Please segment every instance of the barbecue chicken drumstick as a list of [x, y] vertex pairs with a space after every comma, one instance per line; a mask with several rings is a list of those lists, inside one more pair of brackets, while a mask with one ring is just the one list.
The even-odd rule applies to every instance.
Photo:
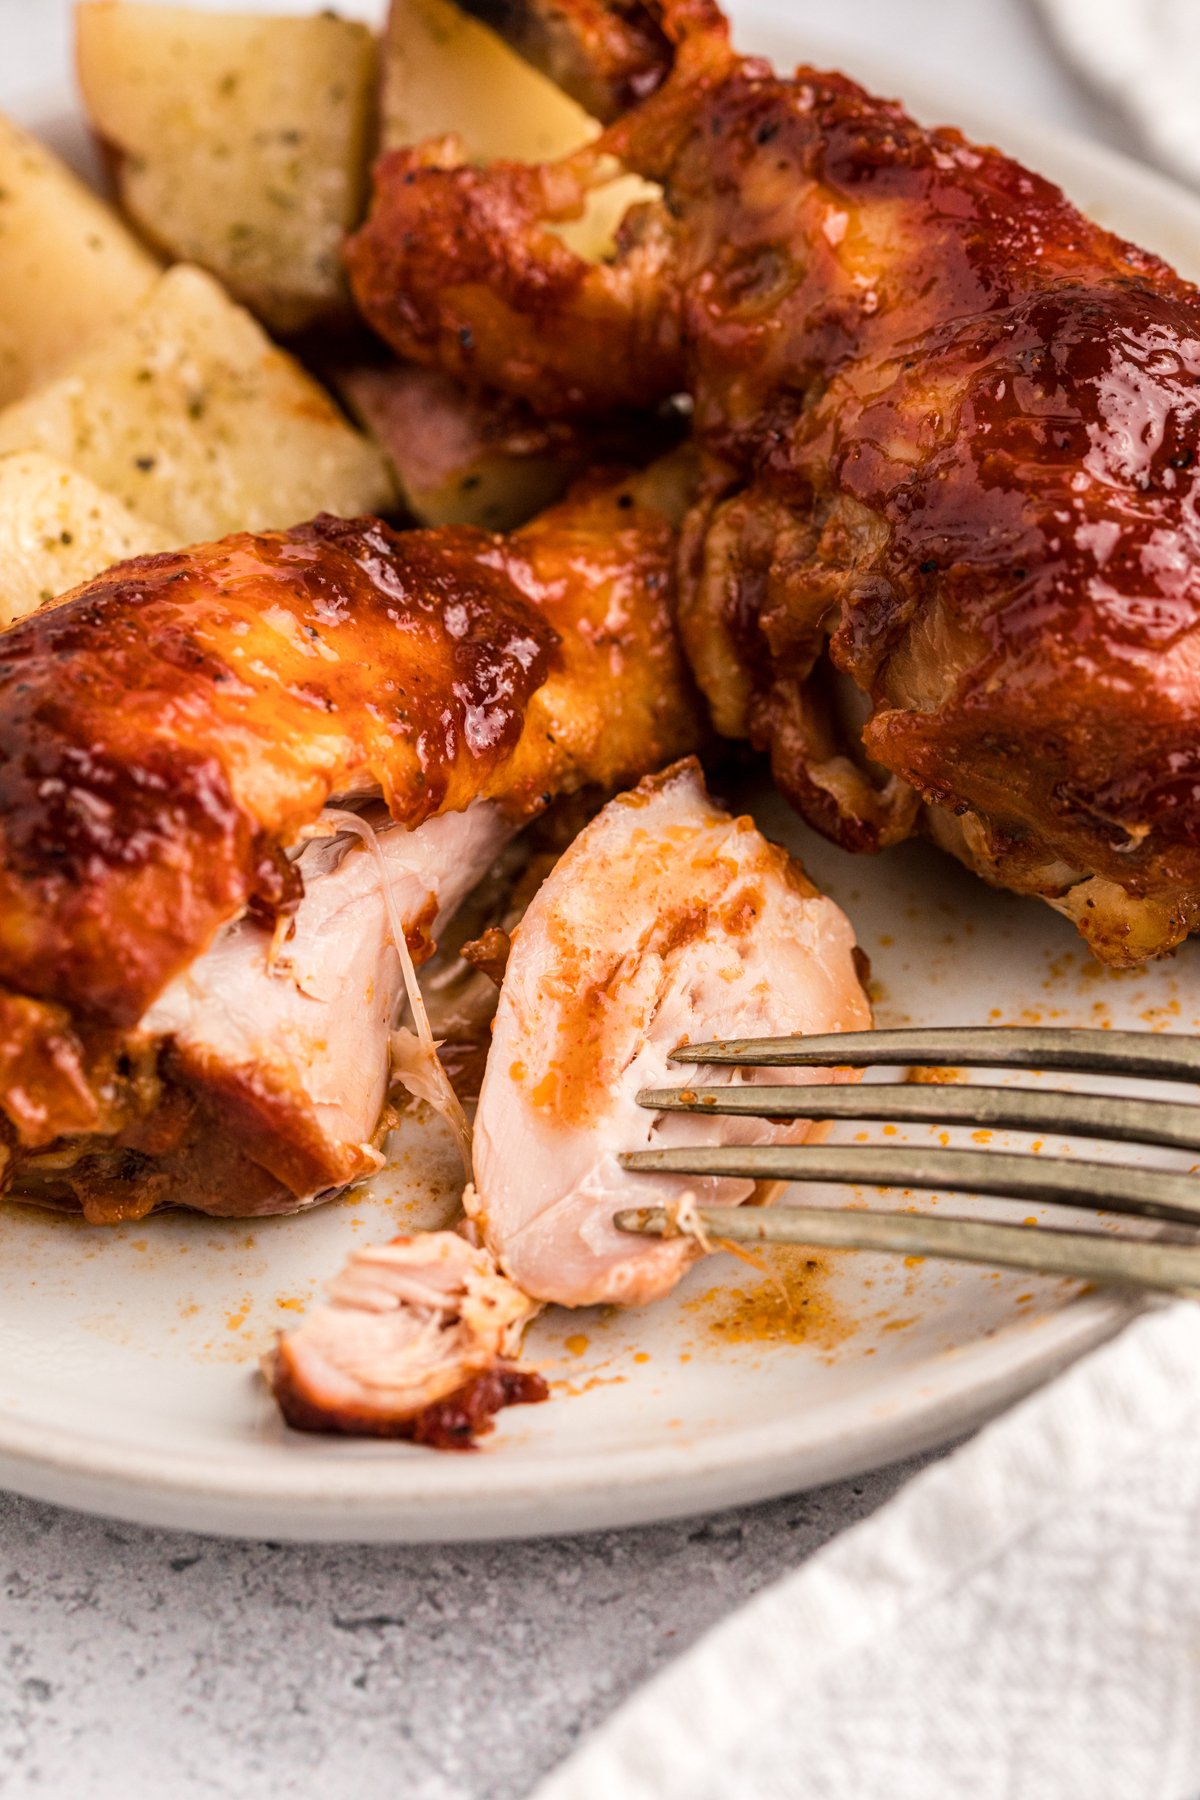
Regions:
[[388, 1087], [390, 1028], [404, 985], [396, 936], [420, 962], [445, 917], [487, 870], [508, 837], [559, 793], [626, 782], [695, 744], [701, 728], [673, 621], [674, 508], [683, 470], [659, 470], [623, 485], [589, 489], [507, 538], [464, 527], [397, 534], [375, 520], [332, 520], [128, 562], [4, 634], [0, 655], [0, 1099], [8, 1185], [20, 1196], [82, 1207], [89, 1217], [140, 1216], [161, 1199], [234, 1216], [290, 1210], [371, 1170]]
[[[1172, 948], [1200, 922], [1200, 295], [1161, 261], [1091, 224], [1046, 180], [952, 130], [928, 130], [843, 77], [804, 68], [788, 78], [734, 52], [711, 1], [478, 0], [471, 6], [574, 86], [604, 14], [609, 128], [588, 150], [552, 167], [456, 167], [452, 141], [390, 154], [377, 166], [372, 213], [347, 252], [355, 293], [368, 321], [402, 353], [521, 396], [549, 415], [585, 416], [685, 389], [692, 394], [705, 483], [684, 531], [682, 617], [689, 655], [718, 729], [769, 750], [776, 780], [810, 823], [849, 849], [876, 850], [923, 828], [991, 882], [1043, 898], [1073, 919], [1100, 958], [1129, 965]], [[584, 264], [548, 228], [577, 209], [615, 161], [662, 185], [663, 202], [630, 213], [611, 264]]]

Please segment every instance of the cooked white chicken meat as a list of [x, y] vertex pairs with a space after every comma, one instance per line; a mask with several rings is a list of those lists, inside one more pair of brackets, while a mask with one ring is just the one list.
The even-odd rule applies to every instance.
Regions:
[[[680, 1178], [627, 1172], [617, 1161], [620, 1152], [689, 1143], [802, 1142], [812, 1124], [650, 1113], [635, 1103], [640, 1088], [683, 1084], [669, 1057], [679, 1044], [718, 1038], [862, 1030], [872, 1022], [856, 965], [853, 931], [839, 907], [814, 889], [797, 863], [745, 818], [733, 818], [712, 804], [697, 764], [689, 759], [612, 801], [579, 836], [538, 892], [513, 937], [475, 1126], [474, 1189], [467, 1192], [468, 1212], [505, 1273], [532, 1298], [569, 1305], [648, 1303], [670, 1290], [697, 1251], [690, 1239], [640, 1240], [617, 1232], [611, 1218], [621, 1207], [668, 1203], [691, 1191], [702, 1203], [739, 1203], [753, 1192], [749, 1180]], [[692, 1082], [854, 1080], [852, 1071], [744, 1071], [699, 1067], [687, 1069]]]
[[[277, 1127], [281, 1156], [289, 1144], [302, 1144], [320, 1175], [313, 1193], [331, 1185], [327, 1170], [348, 1179], [377, 1165], [373, 1143], [390, 1077], [390, 1035], [405, 985], [393, 938], [398, 928], [420, 960], [450, 916], [488, 869], [515, 828], [496, 805], [477, 802], [463, 812], [438, 814], [413, 831], [381, 818], [366, 842], [344, 829], [346, 816], [333, 814], [330, 836], [309, 842], [300, 858], [305, 890], [288, 932], [275, 941], [249, 918], [224, 928], [208, 951], [168, 987], [141, 1023], [147, 1035], [171, 1039], [177, 1064], [192, 1087], [217, 1093], [233, 1115], [253, 1113], [259, 1137]], [[288, 1210], [305, 1201], [288, 1195]]]
[[503, 1406], [544, 1399], [548, 1391], [538, 1375], [516, 1368], [508, 1359], [535, 1307], [515, 1285], [499, 1274], [490, 1255], [453, 1231], [397, 1237], [389, 1243], [355, 1253], [329, 1288], [329, 1304], [314, 1308], [299, 1329], [281, 1339], [263, 1366], [287, 1421], [296, 1428], [407, 1438], [444, 1448], [464, 1448], [488, 1426], [491, 1415]]
[[[503, 1405], [545, 1396], [544, 1383], [512, 1364], [522, 1330], [541, 1304], [642, 1303], [665, 1294], [698, 1252], [692, 1239], [640, 1240], [615, 1232], [611, 1215], [627, 1205], [681, 1199], [738, 1203], [754, 1191], [750, 1180], [689, 1180], [627, 1173], [616, 1160], [622, 1150], [681, 1143], [799, 1141], [815, 1129], [811, 1123], [651, 1114], [635, 1104], [640, 1088], [671, 1083], [670, 1053], [683, 1042], [716, 1037], [858, 1030], [870, 1025], [850, 925], [834, 903], [818, 894], [795, 861], [744, 818], [734, 819], [711, 803], [697, 763], [687, 760], [610, 803], [577, 838], [542, 885], [513, 934], [475, 1128], [474, 1182], [464, 1199], [482, 1248], [449, 1231], [408, 1238], [356, 1254], [331, 1287], [331, 1300], [279, 1343], [266, 1369], [287, 1420], [300, 1428], [408, 1437], [443, 1447], [467, 1444]], [[698, 1068], [687, 1071], [695, 1082], [857, 1079], [853, 1071], [750, 1071]]]

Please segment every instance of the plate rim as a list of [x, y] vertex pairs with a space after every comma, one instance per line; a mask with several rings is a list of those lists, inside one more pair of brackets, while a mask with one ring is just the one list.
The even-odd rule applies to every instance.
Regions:
[[285, 1456], [262, 1464], [220, 1463], [207, 1453], [132, 1449], [72, 1430], [0, 1413], [0, 1485], [33, 1498], [152, 1526], [295, 1541], [396, 1542], [490, 1541], [648, 1524], [806, 1491], [942, 1445], [1033, 1390], [1087, 1351], [1109, 1340], [1144, 1309], [1144, 1303], [1114, 1294], [1086, 1293], [1052, 1314], [1040, 1314], [943, 1354], [923, 1385], [944, 1388], [931, 1399], [916, 1380], [911, 1395], [874, 1420], [871, 1396], [823, 1405], [857, 1413], [852, 1429], [809, 1442], [776, 1417], [734, 1432], [676, 1440], [615, 1454], [610, 1450], [531, 1464], [506, 1459], [502, 1437], [469, 1456], [435, 1456], [407, 1445], [365, 1446], [366, 1455], [338, 1457], [338, 1440], [304, 1440], [302, 1463]]

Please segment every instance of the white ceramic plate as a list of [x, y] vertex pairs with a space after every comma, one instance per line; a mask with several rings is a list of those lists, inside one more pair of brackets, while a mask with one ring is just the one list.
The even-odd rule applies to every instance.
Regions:
[[[1108, 1335], [1129, 1316], [1125, 1303], [1053, 1283], [950, 1265], [902, 1265], [878, 1257], [785, 1255], [781, 1284], [723, 1257], [698, 1268], [669, 1302], [639, 1313], [555, 1315], [537, 1325], [527, 1347], [555, 1390], [550, 1405], [508, 1412], [479, 1454], [454, 1457], [398, 1446], [316, 1439], [285, 1432], [255, 1373], [255, 1357], [339, 1265], [350, 1245], [383, 1238], [402, 1225], [440, 1223], [453, 1209], [454, 1158], [435, 1127], [412, 1121], [397, 1138], [395, 1165], [371, 1187], [307, 1217], [241, 1224], [167, 1215], [107, 1231], [10, 1207], [0, 1209], [0, 1482], [31, 1495], [151, 1523], [283, 1538], [438, 1540], [578, 1530], [647, 1521], [793, 1491], [852, 1474], [946, 1440], [1005, 1404]], [[815, 875], [848, 909], [875, 967], [879, 1023], [1047, 1020], [1200, 1029], [1193, 950], [1142, 973], [1119, 975], [1089, 964], [1071, 928], [1044, 908], [992, 893], [923, 845], [874, 861], [853, 861], [807, 835], [771, 794], [753, 796], [763, 827], [797, 846]], [[1200, 275], [1200, 204], [1162, 179], [1093, 146], [961, 108], [952, 93], [918, 94], [908, 97], [923, 114], [954, 119], [1054, 175], [1091, 211]], [[26, 114], [69, 149], [83, 146], [61, 94]], [[758, 32], [758, 45], [782, 61], [837, 55], [776, 29]], [[894, 72], [855, 65], [874, 86], [898, 87]]]

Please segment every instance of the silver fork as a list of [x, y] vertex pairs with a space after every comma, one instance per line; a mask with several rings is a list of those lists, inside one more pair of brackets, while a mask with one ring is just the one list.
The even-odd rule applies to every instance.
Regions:
[[[947, 1258], [1200, 1297], [1200, 1242], [1118, 1238], [1107, 1233], [900, 1212], [797, 1206], [770, 1207], [631, 1208], [613, 1216], [619, 1230], [662, 1237], [684, 1230], [742, 1244], [787, 1243]], [[682, 1148], [627, 1153], [620, 1160], [629, 1170], [956, 1192], [1131, 1215], [1174, 1227], [1200, 1227], [1200, 1174], [1024, 1153], [929, 1146], [869, 1144]], [[1200, 1104], [1029, 1088], [872, 1083], [792, 1086], [683, 1087], [640, 1092], [638, 1103], [653, 1110], [795, 1119], [909, 1122], [1020, 1130], [1200, 1152]], [[1000, 1027], [874, 1031], [830, 1036], [740, 1040], [680, 1047], [673, 1059], [682, 1063], [755, 1067], [868, 1067], [891, 1064], [1068, 1071], [1200, 1084], [1200, 1038], [1163, 1033]]]

